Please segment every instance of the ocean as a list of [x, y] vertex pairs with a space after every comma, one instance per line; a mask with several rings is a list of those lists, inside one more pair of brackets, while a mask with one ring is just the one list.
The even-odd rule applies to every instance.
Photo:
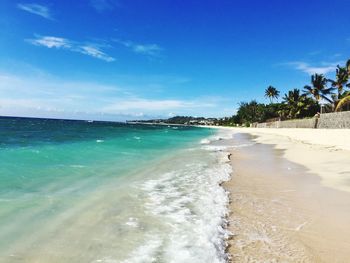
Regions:
[[0, 117], [0, 262], [83, 262], [130, 263], [165, 262], [218, 263], [227, 261], [226, 240], [229, 234], [226, 228], [228, 196], [219, 183], [229, 179], [231, 168], [227, 161], [227, 153], [210, 144], [221, 136], [216, 129], [180, 126], [140, 125], [120, 123], [41, 119]]

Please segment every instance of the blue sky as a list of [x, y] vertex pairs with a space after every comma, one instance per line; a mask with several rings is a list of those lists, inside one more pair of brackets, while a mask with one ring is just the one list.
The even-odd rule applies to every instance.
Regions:
[[292, 88], [301, 88], [309, 82], [310, 74], [317, 72], [333, 76], [335, 66], [350, 58], [350, 19], [348, 13], [350, 9], [350, 0], [312, 0], [308, 1], [266, 0], [210, 0], [96, 0], [54, 1], [34, 0], [30, 1], [2, 0], [0, 6], [0, 115], [7, 115], [88, 119], [119, 120], [182, 115], [209, 116], [219, 117], [233, 115], [239, 102], [252, 99], [265, 102], [264, 89], [269, 85], [273, 85], [283, 93]]

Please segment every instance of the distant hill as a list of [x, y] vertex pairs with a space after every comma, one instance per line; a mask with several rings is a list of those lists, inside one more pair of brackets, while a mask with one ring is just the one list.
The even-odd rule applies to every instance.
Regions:
[[219, 121], [219, 119], [213, 118], [196, 117], [190, 116], [176, 116], [166, 119], [160, 119], [140, 120], [131, 120], [126, 122], [131, 123], [143, 123], [162, 124], [168, 124], [189, 125], [216, 125]]

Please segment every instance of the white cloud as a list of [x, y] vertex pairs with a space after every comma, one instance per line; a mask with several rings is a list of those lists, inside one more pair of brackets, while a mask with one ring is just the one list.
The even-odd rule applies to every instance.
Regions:
[[31, 39], [27, 40], [29, 42], [34, 45], [40, 46], [44, 46], [48, 48], [64, 48], [68, 49], [72, 47], [68, 40], [63, 38], [50, 36], [46, 36], [42, 37], [39, 37], [35, 39]]
[[64, 116], [60, 113], [64, 112], [66, 117], [70, 114], [76, 116], [76, 113], [95, 115], [104, 114], [110, 117], [117, 116], [125, 116], [125, 118], [138, 117], [150, 115], [157, 116], [161, 115], [166, 116], [170, 110], [176, 112], [182, 110], [186, 112], [191, 109], [202, 107], [213, 107], [214, 103], [197, 100], [155, 99], [147, 99], [130, 93], [127, 89], [114, 85], [104, 85], [99, 83], [83, 82], [75, 82], [57, 79], [56, 77], [46, 75], [41, 77], [33, 76], [19, 76], [0, 72], [0, 114], [8, 114], [28, 116], [27, 113], [31, 116]]
[[[1, 108], [16, 108], [20, 107], [25, 108], [31, 108], [42, 109], [43, 105], [42, 101], [41, 100], [31, 99], [24, 99], [18, 98], [14, 99], [8, 98], [10, 99], [5, 98], [1, 98], [0, 101]], [[49, 108], [49, 105], [48, 104], [44, 105], [48, 108]], [[40, 104], [42, 106], [37, 106]]]
[[134, 97], [128, 97], [121, 100], [110, 101], [106, 106], [101, 109], [104, 112], [112, 113], [131, 112], [137, 112], [141, 111], [150, 114], [160, 114], [166, 115], [170, 111], [189, 111], [193, 109], [201, 108], [203, 111], [207, 108], [211, 108], [216, 106], [216, 103], [209, 101], [197, 99], [198, 100], [188, 100], [166, 99], [150, 99]]
[[4, 72], [0, 73], [0, 115], [29, 116], [47, 117], [70, 118], [107, 119], [114, 120], [167, 117], [177, 115], [196, 115], [201, 116], [211, 114], [222, 116], [222, 111], [220, 108], [225, 102], [223, 98], [215, 97], [203, 97], [186, 99], [170, 98], [155, 98], [149, 97], [145, 98], [136, 91], [132, 92], [125, 86], [111, 85], [107, 85], [95, 82], [63, 80], [54, 76], [46, 74], [27, 74], [15, 75]]
[[134, 52], [140, 54], [151, 56], [159, 56], [162, 50], [163, 50], [159, 45], [155, 44], [143, 44], [135, 43], [131, 41], [124, 41], [116, 39], [114, 39], [114, 41], [130, 49]]
[[[38, 76], [34, 74], [15, 75], [4, 72], [0, 72], [0, 115], [26, 116], [70, 118], [84, 118], [89, 114], [98, 120], [102, 118], [98, 116], [104, 112], [99, 111], [105, 104], [104, 97], [117, 97], [122, 96], [123, 92], [120, 87], [113, 85], [106, 85], [94, 82], [72, 81], [59, 79], [53, 76], [45, 75]], [[108, 115], [107, 118], [115, 120], [116, 115]]]
[[44, 18], [52, 20], [53, 19], [49, 9], [47, 6], [42, 5], [33, 3], [31, 4], [26, 4], [20, 3], [16, 6], [20, 9], [26, 11], [33, 14], [38, 15]]
[[110, 112], [124, 111], [135, 110], [139, 110], [154, 111], [174, 109], [185, 108], [191, 106], [192, 104], [191, 102], [187, 102], [179, 100], [156, 100], [148, 99], [134, 98], [130, 98], [132, 99], [128, 99], [116, 102], [104, 107], [103, 111]]
[[318, 74], [322, 74], [324, 75], [335, 71], [336, 67], [339, 63], [321, 63], [321, 65], [319, 66], [312, 66], [308, 63], [304, 62], [289, 62], [291, 63], [286, 63], [289, 65], [294, 67], [294, 68], [310, 75], [317, 73]]
[[34, 45], [39, 46], [43, 46], [49, 48], [53, 48], [64, 49], [69, 50], [73, 52], [77, 52], [86, 55], [109, 62], [115, 61], [115, 59], [107, 54], [103, 51], [97, 45], [91, 44], [85, 44], [80, 42], [74, 41], [69, 40], [64, 38], [51, 36], [36, 36], [36, 39], [27, 39], [26, 41]]
[[116, 60], [113, 57], [109, 56], [96, 47], [92, 46], [81, 46], [80, 49], [82, 54], [84, 54], [100, 59], [104, 60], [108, 62], [111, 62]]
[[154, 56], [158, 54], [162, 50], [158, 45], [154, 44], [144, 45], [138, 44], [134, 44], [131, 46], [134, 52], [137, 53]]

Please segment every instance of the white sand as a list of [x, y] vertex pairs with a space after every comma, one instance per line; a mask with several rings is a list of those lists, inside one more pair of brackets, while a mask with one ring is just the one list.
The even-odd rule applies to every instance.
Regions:
[[[229, 230], [234, 234], [230, 241], [228, 250], [234, 262], [349, 262], [350, 254], [350, 186], [350, 155], [349, 146], [350, 130], [318, 130], [296, 129], [245, 129], [227, 128], [225, 132], [230, 131], [235, 134], [233, 140], [228, 140], [232, 146], [231, 151], [231, 162], [233, 169], [232, 179], [223, 185], [230, 193], [230, 203]], [[254, 138], [256, 144], [251, 143], [252, 138], [247, 133], [258, 137]], [[220, 143], [225, 144], [223, 139]]]
[[248, 133], [257, 136], [255, 142], [266, 144], [273, 144], [278, 149], [282, 149], [284, 157], [291, 161], [304, 166], [312, 173], [321, 177], [322, 183], [325, 186], [331, 187], [336, 189], [350, 192], [350, 129], [296, 129], [248, 128], [222, 128], [225, 129], [231, 129], [233, 133]]

